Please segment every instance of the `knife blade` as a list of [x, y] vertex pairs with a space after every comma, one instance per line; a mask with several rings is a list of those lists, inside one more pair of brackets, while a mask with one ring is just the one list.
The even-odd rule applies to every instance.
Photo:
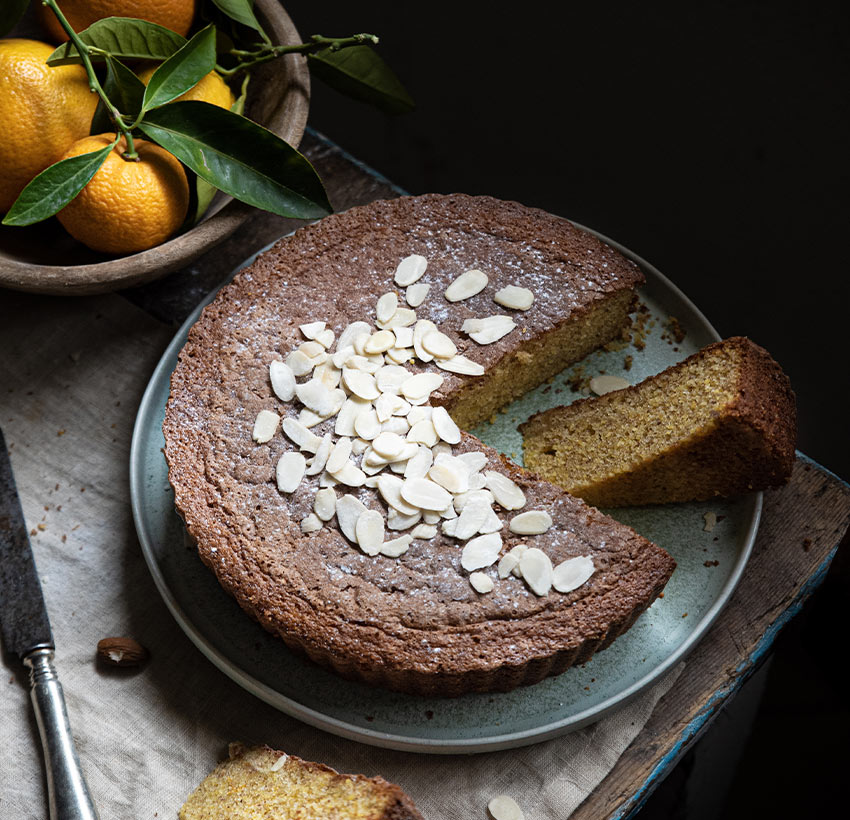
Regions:
[[30, 692], [43, 748], [47, 777], [49, 812], [50, 820], [97, 820], [97, 814], [84, 779], [72, 737], [63, 691], [53, 664], [54, 644], [46, 607], [12, 470], [4, 435], [0, 428], [0, 635], [6, 650], [17, 655], [29, 670]]

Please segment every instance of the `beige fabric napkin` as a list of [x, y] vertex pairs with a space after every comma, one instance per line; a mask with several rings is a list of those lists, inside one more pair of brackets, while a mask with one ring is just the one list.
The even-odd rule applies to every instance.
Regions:
[[[173, 333], [117, 295], [72, 299], [36, 297], [0, 291], [0, 420], [7, 439], [56, 640], [58, 669], [84, 769], [102, 818], [173, 818], [189, 793], [225, 754], [230, 740], [261, 743], [350, 772], [381, 775], [405, 788], [426, 818], [485, 818], [487, 800], [503, 792], [516, 798], [530, 820], [565, 818], [605, 776], [647, 720], [658, 699], [675, 682], [679, 669], [617, 713], [580, 732], [522, 749], [464, 757], [428, 756], [381, 749], [338, 738], [302, 724], [252, 697], [209, 663], [184, 636], [157, 593], [137, 543], [129, 501], [128, 458], [135, 412], [154, 366]], [[0, 709], [0, 816], [25, 820], [47, 817], [41, 752], [20, 663], [8, 655]], [[105, 670], [95, 664], [95, 646], [102, 636], [132, 634], [151, 650], [151, 662], [141, 670]]]

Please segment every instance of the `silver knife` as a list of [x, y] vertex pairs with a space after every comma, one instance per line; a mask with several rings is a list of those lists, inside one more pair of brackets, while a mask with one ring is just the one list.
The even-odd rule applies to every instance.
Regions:
[[18, 655], [29, 670], [31, 697], [41, 738], [46, 766], [50, 819], [55, 820], [97, 820], [97, 815], [83, 775], [73, 741], [62, 688], [53, 664], [54, 644], [45, 604], [3, 434], [0, 429], [0, 632], [5, 650]]

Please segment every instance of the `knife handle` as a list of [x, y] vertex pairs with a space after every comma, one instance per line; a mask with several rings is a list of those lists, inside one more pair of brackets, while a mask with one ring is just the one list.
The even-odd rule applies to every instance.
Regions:
[[97, 820], [97, 814], [84, 779], [74, 744], [62, 688], [53, 663], [54, 654], [52, 648], [42, 647], [31, 652], [22, 660], [30, 670], [31, 699], [33, 704], [43, 748], [47, 779], [50, 820]]

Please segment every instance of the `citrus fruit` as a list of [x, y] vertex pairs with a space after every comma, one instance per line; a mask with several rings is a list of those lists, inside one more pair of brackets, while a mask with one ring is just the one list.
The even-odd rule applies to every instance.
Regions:
[[[113, 16], [138, 18], [159, 24], [184, 36], [189, 32], [195, 13], [196, 0], [60, 0], [59, 7], [74, 30], [78, 32], [86, 28], [96, 21], [103, 18]], [[65, 42], [68, 38], [53, 12], [47, 7], [39, 6], [41, 20], [51, 37], [57, 42]]]
[[51, 68], [44, 63], [53, 50], [52, 46], [34, 40], [11, 38], [0, 40], [0, 213], [5, 213], [25, 186], [32, 178], [61, 157], [71, 144], [88, 133], [98, 98], [90, 91], [85, 70], [77, 65]]
[[[189, 100], [202, 101], [228, 109], [233, 105], [234, 99], [233, 92], [217, 72], [213, 71], [206, 75], [193, 87], [176, 99], [180, 101]], [[138, 76], [146, 86], [157, 67], [152, 67], [141, 71]]]
[[[123, 156], [126, 146], [123, 136], [93, 178], [77, 196], [57, 214], [59, 221], [72, 236], [92, 249], [113, 254], [126, 254], [148, 249], [163, 242], [180, 227], [186, 215], [189, 202], [189, 187], [183, 167], [173, 155], [154, 143], [140, 139], [134, 141], [139, 161], [126, 161]], [[113, 134], [102, 134], [84, 138], [74, 143], [66, 153], [65, 159], [99, 150], [111, 144], [114, 138]]]

